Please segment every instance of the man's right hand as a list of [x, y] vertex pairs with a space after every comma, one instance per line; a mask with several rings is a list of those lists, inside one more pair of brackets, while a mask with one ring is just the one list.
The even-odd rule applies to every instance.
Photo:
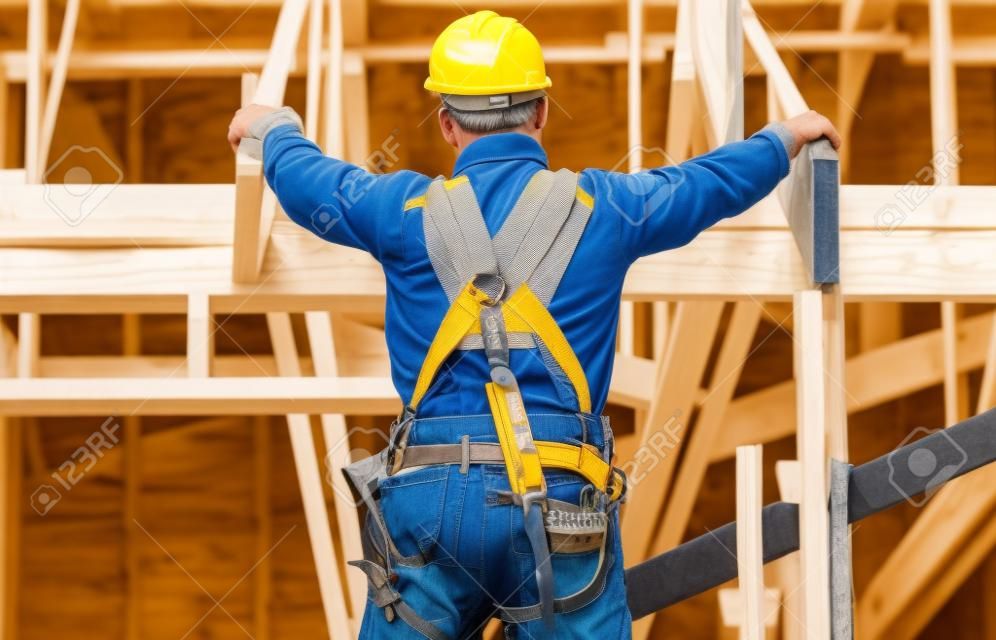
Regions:
[[238, 110], [230, 123], [228, 131], [227, 138], [232, 148], [233, 152], [237, 151], [242, 138], [248, 135], [249, 127], [259, 118], [275, 111], [275, 108], [267, 106], [255, 104], [251, 104]]
[[840, 148], [842, 140], [840, 135], [829, 119], [815, 111], [810, 111], [782, 122], [792, 135], [794, 139], [794, 143], [791, 153], [793, 158], [797, 155], [804, 145], [824, 137], [828, 139], [835, 150]]

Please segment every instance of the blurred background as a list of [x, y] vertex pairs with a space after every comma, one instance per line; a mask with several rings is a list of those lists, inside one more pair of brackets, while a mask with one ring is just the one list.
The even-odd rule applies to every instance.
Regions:
[[[5, 475], [11, 499], [5, 543], [4, 639], [319, 639], [327, 634], [295, 470], [283, 418], [144, 418], [112, 420], [81, 418], [10, 419], [20, 432]], [[269, 0], [82, 0], [43, 181], [76, 183], [72, 171], [95, 183], [233, 183], [235, 162], [225, 137], [229, 120], [240, 104], [243, 73], [260, 71], [274, 34], [280, 3]], [[406, 168], [433, 175], [450, 173], [455, 156], [437, 134], [434, 99], [422, 90], [428, 44], [444, 26], [467, 11], [488, 7], [526, 22], [550, 53], [552, 115], [544, 141], [553, 167], [625, 168], [631, 147], [627, 133], [627, 4], [614, 0], [497, 0], [488, 4], [453, 0], [345, 0], [344, 128], [347, 158], [384, 170]], [[844, 184], [929, 184], [935, 146], [931, 131], [930, 19], [926, 0], [753, 0], [755, 10], [810, 107], [829, 115], [846, 135], [841, 155]], [[881, 302], [847, 306], [848, 358], [875, 360], [847, 385], [874, 387], [912, 367], [922, 372], [888, 393], [860, 397], [850, 420], [851, 460], [859, 464], [894, 449], [919, 428], [945, 424], [939, 304]], [[39, 367], [95, 376], [112, 356], [142, 354], [142, 367], [173, 368], [186, 351], [186, 317], [177, 314], [127, 316], [96, 313], [45, 316], [39, 325]], [[961, 185], [996, 185], [996, 1], [951, 0]], [[996, 639], [996, 556], [992, 541], [971, 567], [959, 569], [957, 584], [942, 584], [943, 597], [925, 596], [930, 615], [898, 633], [873, 636], [955, 640]], [[0, 0], [0, 168], [25, 168], [29, 6], [40, 0]], [[645, 0], [641, 108], [644, 146], [666, 145], [677, 0]], [[792, 378], [791, 305], [770, 302], [733, 397], [763, 403], [763, 392]], [[858, 599], [923, 510], [910, 503], [874, 517], [854, 527], [854, 575]], [[699, 535], [734, 518], [734, 467], [730, 450], [714, 459], [696, 499], [685, 538]], [[728, 637], [715, 590], [658, 614], [652, 637], [703, 640]], [[216, 355], [267, 371], [274, 359], [263, 315], [244, 314], [228, 317], [216, 335]], [[965, 407], [976, 406], [990, 305], [964, 305], [959, 340]], [[744, 91], [747, 135], [768, 122], [767, 83], [748, 50]], [[89, 447], [95, 461], [67, 491], [52, 474], [97, 432], [111, 445]], [[779, 437], [766, 446], [765, 502], [778, 500], [773, 463], [795, 457], [794, 437]], [[305, 37], [303, 33], [284, 102], [305, 113]], [[653, 357], [651, 306], [635, 306], [633, 354]], [[45, 39], [54, 53], [68, 7], [60, 0], [46, 3]], [[372, 447], [390, 419], [347, 417], [348, 425], [372, 431], [350, 445]], [[614, 404], [609, 410], [622, 436], [633, 430], [633, 408]], [[841, 73], [845, 58], [868, 70], [860, 82]], [[380, 325], [378, 314], [355, 314], [356, 331]], [[12, 339], [25, 330], [8, 314], [0, 330]], [[384, 371], [383, 353], [349, 353], [347, 359], [368, 359]], [[927, 576], [925, 591], [951, 579], [945, 571]], [[649, 167], [664, 161], [651, 148], [641, 160]]]

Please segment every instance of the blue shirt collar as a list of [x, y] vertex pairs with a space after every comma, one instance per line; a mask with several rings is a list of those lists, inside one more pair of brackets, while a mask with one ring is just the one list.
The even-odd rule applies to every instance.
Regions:
[[453, 175], [455, 177], [461, 174], [470, 166], [490, 162], [505, 162], [513, 160], [524, 160], [536, 162], [545, 168], [549, 167], [547, 156], [541, 145], [533, 138], [524, 134], [511, 132], [487, 135], [473, 142], [462, 151], [455, 164]]

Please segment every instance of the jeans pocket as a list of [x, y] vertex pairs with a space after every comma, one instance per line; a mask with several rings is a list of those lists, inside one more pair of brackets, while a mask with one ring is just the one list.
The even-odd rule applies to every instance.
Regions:
[[432, 559], [432, 553], [439, 537], [445, 502], [449, 466], [441, 465], [416, 470], [385, 478], [379, 485], [381, 510], [389, 533], [399, 553], [406, 557], [420, 555], [428, 561]]

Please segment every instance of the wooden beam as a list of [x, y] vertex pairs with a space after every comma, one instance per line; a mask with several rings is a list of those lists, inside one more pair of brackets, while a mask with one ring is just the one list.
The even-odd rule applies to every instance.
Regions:
[[[385, 288], [383, 273], [375, 260], [357, 250], [329, 245], [286, 222], [276, 221], [261, 282], [255, 285], [233, 284], [230, 280], [231, 250], [224, 247], [163, 248], [137, 250], [99, 249], [68, 252], [54, 249], [0, 249], [0, 269], [7, 277], [0, 281], [0, 312], [79, 313], [184, 313], [188, 291], [199, 290], [211, 296], [215, 313], [320, 310], [382, 310]], [[996, 231], [897, 231], [888, 236], [878, 231], [842, 232], [842, 293], [848, 301], [881, 300], [995, 302], [996, 262], [987, 259], [996, 240]], [[789, 231], [744, 232], [724, 230], [704, 233], [687, 247], [639, 259], [628, 272], [623, 293], [626, 300], [653, 301], [689, 299], [785, 301], [808, 280]]]
[[208, 378], [204, 379], [156, 378], [97, 379], [75, 378], [18, 379], [0, 380], [0, 415], [25, 416], [112, 415], [274, 415], [298, 412], [309, 414], [340, 413], [359, 415], [394, 415], [402, 408], [389, 378], [348, 378], [320, 379], [290, 376], [285, 378]]
[[[262, 162], [253, 155], [253, 148], [261, 157], [261, 143], [244, 139], [236, 155], [236, 197], [232, 265], [232, 278], [234, 282], [256, 282], [263, 262], [276, 199], [264, 197], [263, 189]], [[298, 40], [309, 0], [289, 0], [282, 4], [269, 53], [250, 103], [281, 107], [288, 75], [295, 61]]]
[[[848, 359], [844, 369], [847, 385], [846, 406], [848, 413], [855, 413], [941, 383], [945, 374], [941, 357], [943, 332], [939, 329], [922, 333]], [[795, 401], [795, 382], [789, 380], [743, 396], [733, 401], [726, 415], [724, 428], [718, 435], [710, 457], [710, 463], [733, 457], [736, 446], [751, 442], [771, 442], [794, 434], [794, 425], [790, 419]], [[992, 313], [966, 319], [960, 326], [957, 365], [960, 373], [983, 366], [990, 327], [994, 320]]]
[[725, 426], [725, 416], [745, 365], [761, 318], [762, 308], [751, 300], [736, 303], [712, 376], [708, 394], [690, 436], [690, 441], [681, 463], [661, 525], [657, 530], [650, 555], [656, 555], [672, 548], [681, 543], [708, 467], [716, 438]]
[[38, 165], [42, 175], [46, 172], [48, 165], [48, 159], [60, 104], [62, 94], [66, 79], [69, 58], [72, 50], [80, 8], [81, 0], [67, 0], [63, 20], [59, 41], [54, 59], [43, 111], [38, 154]]
[[200, 293], [193, 293], [188, 296], [187, 325], [187, 376], [198, 378], [205, 378], [211, 376], [211, 366], [214, 355], [214, 335], [216, 331], [208, 297]]
[[46, 57], [48, 51], [47, 36], [47, 0], [28, 0], [28, 12], [26, 73], [25, 136], [25, 165], [28, 183], [40, 183], [44, 172], [40, 157], [41, 143], [41, 130], [44, 106]]
[[11, 419], [0, 417], [0, 451], [4, 465], [0, 465], [0, 633], [4, 638], [13, 640], [21, 635], [18, 614], [20, 597], [22, 520], [21, 509], [23, 490], [23, 467], [21, 430], [19, 425]]
[[[348, 559], [357, 559], [363, 557], [360, 522], [357, 508], [343, 474], [343, 468], [352, 462], [349, 435], [344, 416], [340, 414], [322, 414], [321, 423], [326, 449], [325, 459], [328, 477], [332, 485], [336, 519], [344, 557]], [[340, 375], [331, 315], [324, 312], [307, 312], [305, 316], [306, 328], [316, 376], [323, 378], [334, 378]], [[365, 574], [354, 569], [346, 572], [349, 599], [354, 619], [360, 619], [366, 603], [367, 593], [367, 580]]]
[[[124, 416], [123, 488], [122, 531], [124, 549], [122, 567], [125, 583], [125, 612], [124, 633], [127, 640], [139, 640], [142, 636], [142, 608], [141, 541], [137, 535], [138, 529], [135, 524], [141, 518], [142, 468], [142, 431], [141, 418], [134, 416]], [[141, 325], [139, 316], [127, 315], [122, 318], [122, 352], [129, 357], [141, 354]]]
[[740, 637], [746, 640], [763, 640], [765, 636], [765, 593], [761, 511], [763, 506], [762, 471], [762, 447], [758, 445], [738, 447], [736, 461], [737, 558], [739, 589], [743, 613]]
[[[328, 20], [329, 42], [325, 104], [325, 150], [331, 157], [343, 158], [345, 140], [343, 102], [343, 55], [344, 37], [342, 0], [329, 0], [329, 16]], [[366, 2], [361, 5], [365, 8]]]
[[232, 242], [233, 198], [233, 185], [121, 184], [108, 191], [98, 206], [75, 226], [67, 225], [59, 215], [54, 215], [47, 198], [45, 185], [0, 185], [0, 220], [5, 232], [0, 239], [0, 247], [62, 247], [67, 248], [116, 247], [132, 249], [137, 247], [229, 246]]
[[268, 417], [258, 416], [252, 418], [254, 459], [253, 496], [256, 529], [255, 556], [261, 559], [253, 574], [253, 636], [255, 640], [269, 640], [271, 636], [270, 629], [270, 614], [272, 587], [272, 564], [269, 556], [273, 543], [273, 523], [271, 497], [272, 467], [272, 437]]
[[620, 452], [620, 462], [627, 472], [629, 505], [640, 504], [639, 511], [628, 507], [622, 521], [622, 539], [625, 556], [631, 564], [641, 561], [646, 555], [664, 505], [671, 477], [685, 439], [685, 431], [715, 337], [724, 304], [719, 302], [679, 303], [666, 356], [660, 361], [655, 379], [655, 389], [645, 423], [638, 426], [636, 443], [640, 448], [625, 459]]
[[323, 0], [308, 0], [309, 7], [308, 20], [306, 91], [305, 126], [305, 136], [313, 141], [317, 140], [320, 118], [322, 66], [323, 6]]
[[691, 3], [690, 38], [697, 79], [707, 119], [706, 131], [710, 148], [743, 138], [743, 72], [742, 29], [740, 0], [699, 0]]
[[802, 569], [802, 621], [807, 640], [828, 640], [830, 636], [829, 615], [829, 586], [827, 490], [826, 470], [827, 402], [824, 371], [823, 295], [818, 291], [810, 290], [797, 292], [794, 299], [795, 331], [795, 375], [797, 383], [797, 449], [802, 471], [799, 518], [800, 524], [800, 545]]
[[[340, 577], [337, 547], [332, 537], [322, 485], [322, 478], [308, 415], [304, 413], [288, 413], [287, 421], [303, 504], [329, 637], [335, 640], [352, 637], [345, 592]], [[300, 377], [301, 371], [289, 314], [281, 313], [267, 314], [267, 322], [280, 376]]]

